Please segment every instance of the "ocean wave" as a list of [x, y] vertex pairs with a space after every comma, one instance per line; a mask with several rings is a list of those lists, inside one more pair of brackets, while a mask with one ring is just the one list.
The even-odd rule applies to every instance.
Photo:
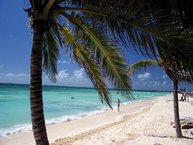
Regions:
[[46, 121], [46, 125], [61, 123], [70, 121], [79, 119], [83, 117], [88, 116], [99, 114], [104, 112], [108, 110], [107, 108], [100, 108], [102, 109], [87, 112], [83, 112], [76, 115], [61, 116], [61, 117], [50, 119]]
[[20, 132], [32, 130], [31, 124], [17, 124], [19, 125], [14, 125], [14, 126], [10, 128], [6, 128], [0, 129], [0, 136], [6, 136]]
[[[86, 116], [90, 116], [102, 113], [108, 110], [108, 108], [100, 108], [100, 109], [92, 111], [87, 112], [83, 112], [76, 115], [72, 115], [64, 116], [59, 117], [46, 120], [46, 125], [56, 124], [70, 121], [79, 119]], [[30, 124], [20, 124], [16, 125], [12, 126], [14, 127], [0, 129], [0, 136], [6, 136], [20, 132], [24, 132], [31, 131], [32, 129], [32, 125]]]

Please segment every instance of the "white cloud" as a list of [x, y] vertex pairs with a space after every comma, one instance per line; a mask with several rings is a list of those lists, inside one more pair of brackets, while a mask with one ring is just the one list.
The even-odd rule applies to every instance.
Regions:
[[29, 75], [24, 73], [20, 73], [16, 74], [12, 73], [9, 73], [5, 74], [5, 77], [12, 77], [16, 78], [23, 77], [29, 77]]
[[[60, 83], [64, 82], [64, 78], [65, 80], [65, 82], [71, 82], [78, 83], [75, 81], [82, 80], [83, 79], [84, 73], [84, 69], [78, 69], [74, 70], [72, 73], [68, 73], [67, 70], [60, 70], [58, 73], [57, 79], [59, 83], [60, 81]], [[44, 78], [47, 79], [47, 77]]]
[[70, 59], [69, 61], [65, 60], [61, 61], [63, 60], [59, 61], [58, 60], [58, 64], [65, 64], [70, 63]]
[[76, 69], [71, 71], [66, 69], [67, 70], [63, 69], [65, 70], [61, 70], [58, 72], [57, 81], [56, 83], [53, 83], [45, 76], [43, 80], [43, 84], [53, 85], [57, 85], [72, 86], [80, 86], [85, 87], [83, 86], [88, 87], [93, 86], [90, 80], [86, 77], [85, 78], [85, 74], [84, 69]]
[[162, 86], [165, 86], [166, 85], [166, 81], [165, 80], [162, 84]]
[[61, 64], [69, 63], [65, 60], [61, 62], [63, 63]]
[[81, 79], [79, 80], [83, 79], [84, 71], [84, 69], [80, 68], [82, 69], [76, 70], [74, 72], [73, 78], [77, 79]]
[[156, 87], [160, 86], [161, 83], [157, 81], [155, 81], [153, 86]]
[[30, 75], [25, 73], [7, 73], [3, 74], [4, 73], [0, 74], [0, 82], [7, 83], [29, 83], [30, 79], [30, 77], [29, 79]]
[[143, 74], [139, 74], [137, 77], [139, 78], [137, 79], [144, 80], [151, 78], [151, 74], [147, 72]]
[[65, 71], [67, 70], [63, 70], [59, 71], [57, 78], [62, 79], [67, 78], [70, 74]]
[[167, 78], [167, 75], [164, 74], [162, 77], [163, 79]]

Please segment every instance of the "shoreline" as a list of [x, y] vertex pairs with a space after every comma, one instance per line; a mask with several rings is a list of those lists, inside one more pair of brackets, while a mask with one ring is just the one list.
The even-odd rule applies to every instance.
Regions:
[[[137, 111], [141, 111], [142, 108], [142, 110], [149, 105], [155, 100], [159, 99], [161, 97], [158, 97], [154, 98], [143, 100], [133, 102], [126, 105], [125, 104], [121, 104], [121, 112], [117, 112], [117, 109], [104, 111], [104, 112], [79, 118], [71, 121], [47, 125], [48, 138], [49, 138], [50, 143], [52, 143], [56, 140], [60, 138], [62, 138], [72, 136], [76, 134], [79, 134], [86, 131], [98, 128], [99, 127], [104, 126], [111, 123], [116, 122], [120, 120], [126, 115], [134, 113]], [[30, 145], [34, 145], [35, 144], [31, 129], [29, 131], [14, 133], [16, 134], [11, 134], [7, 136], [4, 136], [0, 137], [0, 144], [9, 145], [13, 144], [18, 145], [26, 144]], [[21, 140], [21, 138], [25, 138], [25, 140]], [[101, 121], [96, 121], [94, 120], [99, 120]], [[90, 126], [87, 125], [90, 124]], [[87, 123], [84, 122], [89, 122]], [[83, 126], [84, 123], [84, 128]]]
[[[118, 122], [114, 122], [98, 128], [69, 137], [59, 139], [54, 143], [52, 145], [92, 145], [97, 144], [104, 145], [108, 144], [113, 145], [139, 145], [143, 144], [144, 145], [193, 145], [193, 127], [189, 129], [182, 129], [182, 132], [185, 138], [176, 138], [176, 134], [175, 129], [170, 124], [170, 123], [174, 116], [173, 113], [173, 98], [171, 95], [169, 96], [162, 97], [153, 101], [151, 106], [145, 108], [140, 112], [126, 115], [120, 120]], [[180, 119], [189, 116], [193, 117], [192, 113], [193, 105], [191, 105], [193, 98], [187, 102], [179, 102]]]
[[92, 135], [95, 133], [99, 132], [99, 131], [107, 129], [114, 126], [115, 125], [121, 124], [122, 123], [129, 118], [134, 117], [137, 115], [141, 113], [143, 113], [149, 110], [152, 105], [151, 103], [151, 105], [147, 107], [147, 106], [139, 111], [128, 114], [124, 116], [122, 116], [122, 118], [118, 120], [114, 121], [110, 123], [108, 123], [102, 126], [100, 126], [96, 128], [86, 131], [83, 132], [78, 134], [73, 135], [69, 137], [66, 137], [55, 140], [55, 143], [50, 144], [52, 145], [56, 145], [61, 143], [62, 141], [62, 144], [72, 144], [70, 143], [76, 141], [85, 137], [85, 136]]
[[[96, 110], [89, 111], [80, 113], [78, 114], [73, 115], [68, 115], [54, 118], [48, 119], [46, 121], [46, 126], [55, 125], [55, 124], [64, 123], [75, 120], [80, 119], [87, 116], [91, 116], [103, 113], [107, 111], [111, 110], [107, 105], [106, 107], [102, 107]], [[17, 124], [12, 127], [8, 128], [4, 128], [0, 129], [0, 138], [23, 132], [27, 132], [32, 131], [31, 123], [25, 123], [23, 124]], [[144, 98], [135, 100], [131, 100], [127, 102], [123, 102], [120, 104], [124, 105], [122, 106], [136, 103], [146, 100], [150, 100], [158, 98], [160, 96], [156, 96], [154, 97]], [[116, 109], [117, 109], [117, 103], [116, 105], [114, 104], [113, 108]]]
[[[68, 145], [66, 144], [81, 145], [103, 144], [120, 145], [118, 144], [125, 145], [129, 144], [132, 145], [137, 145], [141, 144], [146, 145], [193, 145], [193, 135], [190, 133], [193, 132], [193, 128], [189, 129], [183, 129], [182, 131], [184, 136], [188, 137], [180, 139], [176, 138], [175, 129], [170, 124], [171, 120], [173, 120], [173, 98], [171, 94], [170, 95], [162, 96], [154, 98], [138, 101], [132, 103], [126, 104], [121, 104], [121, 110], [122, 111], [118, 112], [116, 107], [114, 110], [109, 110], [102, 113], [83, 117], [76, 120], [55, 124], [51, 124], [47, 126], [47, 130], [49, 141], [51, 145]], [[32, 134], [32, 130], [27, 132], [22, 132], [14, 134], [4, 137], [0, 137], [0, 144], [7, 145], [36, 145]], [[179, 102], [180, 112], [180, 119], [188, 116], [193, 117], [192, 113], [193, 105], [191, 105], [193, 98], [188, 102]]]

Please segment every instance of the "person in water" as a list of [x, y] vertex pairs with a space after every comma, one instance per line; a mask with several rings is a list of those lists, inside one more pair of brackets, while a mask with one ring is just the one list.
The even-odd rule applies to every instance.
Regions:
[[118, 112], [120, 112], [120, 100], [119, 98], [117, 103], [118, 107]]

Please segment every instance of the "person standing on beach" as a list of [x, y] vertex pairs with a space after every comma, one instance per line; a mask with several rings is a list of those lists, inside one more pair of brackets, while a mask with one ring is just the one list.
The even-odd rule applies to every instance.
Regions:
[[118, 112], [120, 112], [120, 102], [119, 98], [117, 103], [118, 107]]

